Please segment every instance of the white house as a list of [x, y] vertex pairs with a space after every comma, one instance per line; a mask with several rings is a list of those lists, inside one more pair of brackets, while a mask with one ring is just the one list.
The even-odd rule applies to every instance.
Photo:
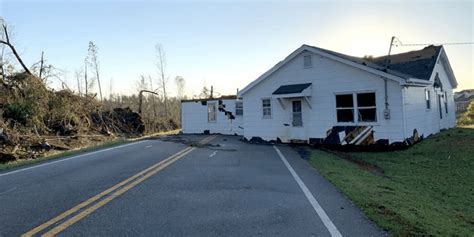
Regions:
[[[286, 142], [303, 142], [315, 144], [352, 144], [356, 145], [373, 144], [410, 144], [424, 137], [455, 125], [455, 107], [453, 97], [453, 91], [457, 83], [445, 52], [442, 46], [429, 46], [421, 50], [398, 54], [387, 57], [370, 58], [366, 59], [354, 57], [307, 45], [303, 45], [243, 89], [238, 94], [239, 103], [243, 101], [243, 115], [239, 127], [243, 127], [243, 135], [246, 139], [271, 140]], [[186, 109], [183, 103], [183, 132], [189, 131], [191, 124], [186, 124]], [[206, 118], [210, 115], [202, 114]]]
[[187, 134], [206, 133], [215, 133], [231, 135], [243, 135], [242, 116], [242, 102], [236, 100], [236, 96], [223, 96], [218, 98], [197, 99], [187, 100], [182, 100], [181, 104], [182, 132]]

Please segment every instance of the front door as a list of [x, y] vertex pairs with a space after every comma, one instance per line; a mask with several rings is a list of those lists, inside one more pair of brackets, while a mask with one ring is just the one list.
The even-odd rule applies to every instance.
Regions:
[[290, 130], [290, 139], [299, 140], [304, 140], [305, 138], [305, 132], [303, 126], [303, 116], [302, 101], [300, 100], [293, 100], [292, 103], [292, 114], [291, 118], [292, 122]]

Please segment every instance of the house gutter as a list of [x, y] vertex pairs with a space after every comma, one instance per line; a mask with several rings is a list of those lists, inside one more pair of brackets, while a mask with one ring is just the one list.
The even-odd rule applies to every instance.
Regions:
[[408, 86], [421, 87], [425, 87], [433, 84], [432, 83], [432, 82], [427, 80], [423, 80], [414, 78], [408, 78], [405, 83], [402, 83], [403, 86]]

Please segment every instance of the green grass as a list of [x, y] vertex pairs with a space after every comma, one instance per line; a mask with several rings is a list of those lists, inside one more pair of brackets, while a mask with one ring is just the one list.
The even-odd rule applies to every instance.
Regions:
[[42, 157], [35, 159], [19, 160], [11, 162], [4, 163], [0, 163], [0, 171], [3, 170], [14, 168], [22, 166], [34, 164], [36, 163], [59, 158], [67, 156], [76, 155], [82, 153], [93, 151], [119, 145], [130, 142], [130, 140], [120, 139], [104, 142], [97, 145], [83, 148], [79, 149], [71, 150], [58, 153]]
[[370, 153], [362, 152], [344, 153], [364, 162], [379, 167], [384, 171], [384, 175], [361, 167], [353, 162], [343, 159], [341, 155], [318, 150], [313, 151], [310, 163], [324, 176], [366, 213], [366, 215], [381, 227], [389, 231], [395, 236], [474, 236], [474, 129], [468, 128], [456, 128], [448, 130], [424, 140], [420, 143], [404, 151]]

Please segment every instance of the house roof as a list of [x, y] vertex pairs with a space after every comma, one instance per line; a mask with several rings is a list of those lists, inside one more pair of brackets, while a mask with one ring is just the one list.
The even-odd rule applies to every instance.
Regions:
[[271, 94], [275, 95], [284, 94], [289, 94], [300, 93], [311, 85], [313, 83], [306, 83], [302, 84], [298, 84], [286, 85], [281, 86]]
[[307, 45], [303, 45], [258, 78], [252, 82], [239, 92], [240, 97], [253, 87], [265, 79], [302, 52], [306, 50], [361, 69], [369, 72], [398, 82], [402, 84], [413, 84], [428, 85], [429, 81], [438, 57], [443, 56], [443, 62], [446, 62], [447, 71], [454, 88], [458, 85], [455, 78], [446, 56], [443, 50], [442, 46], [435, 46], [431, 45], [420, 50], [405, 53], [390, 55], [388, 68], [385, 68], [385, 64], [386, 56], [369, 59], [351, 56], [325, 49]]
[[389, 59], [388, 64], [388, 69], [412, 76], [413, 77], [424, 80], [429, 80], [432, 74], [434, 68], [438, 59], [438, 56], [443, 46], [437, 46], [431, 45], [426, 47], [421, 50], [412, 51], [388, 56], [377, 57], [370, 60], [374, 63], [380, 66], [385, 66], [387, 58]]

